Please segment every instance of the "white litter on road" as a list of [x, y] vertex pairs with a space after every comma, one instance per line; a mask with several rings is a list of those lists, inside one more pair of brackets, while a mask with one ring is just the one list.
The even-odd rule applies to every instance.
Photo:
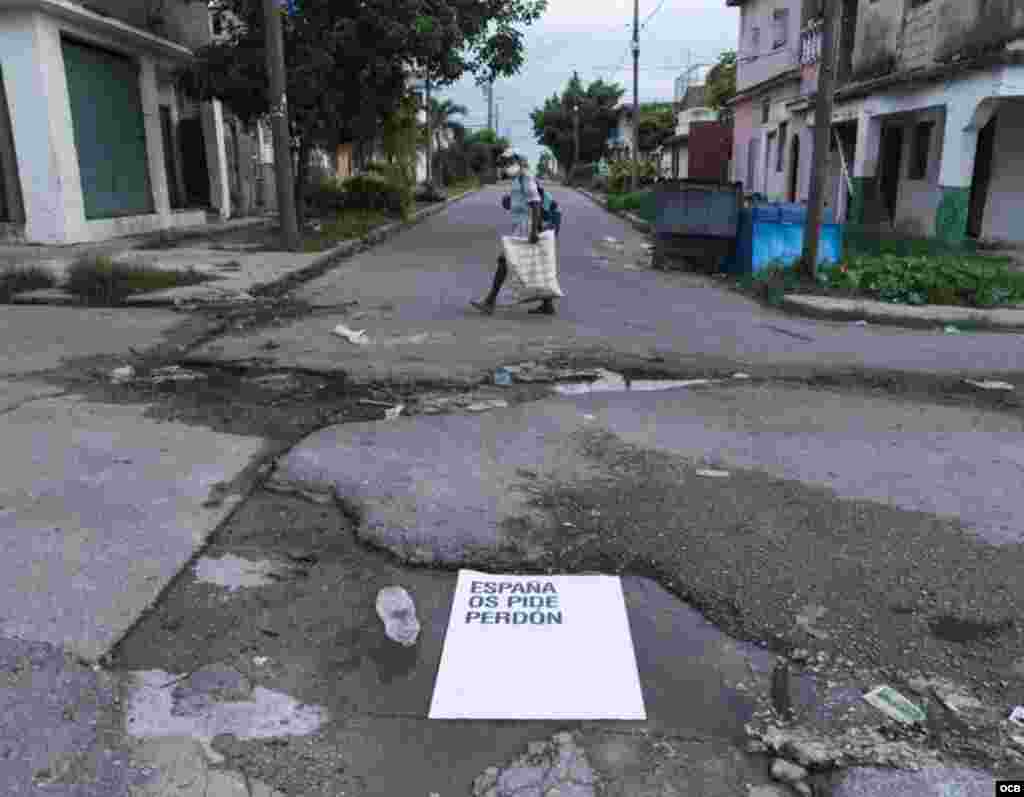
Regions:
[[399, 404], [390, 408], [385, 411], [385, 420], [393, 420], [399, 417], [405, 408], [405, 404]]
[[365, 330], [353, 330], [342, 324], [338, 324], [333, 331], [335, 335], [345, 338], [351, 343], [364, 345], [370, 342], [365, 333]]
[[1009, 720], [1020, 727], [1024, 727], [1024, 706], [1015, 706], [1009, 716]]
[[252, 588], [265, 586], [275, 582], [268, 576], [282, 569], [267, 561], [252, 561], [230, 554], [218, 558], [202, 557], [195, 563], [195, 573], [197, 580], [226, 588], [232, 592], [240, 588]]
[[726, 478], [730, 476], [730, 472], [722, 470], [706, 469], [697, 469], [697, 475], [705, 477], [718, 478]]
[[125, 366], [123, 367], [116, 368], [111, 371], [111, 377], [114, 382], [121, 382], [128, 381], [134, 378], [135, 374], [135, 369], [131, 366]]
[[414, 601], [407, 591], [398, 585], [381, 589], [378, 594], [376, 601], [376, 611], [385, 626], [385, 633], [388, 638], [406, 647], [415, 646], [420, 630], [420, 625], [417, 618]]
[[1006, 382], [989, 380], [983, 381], [977, 381], [966, 379], [966, 383], [981, 389], [990, 390], [998, 390], [1011, 391], [1015, 389], [1014, 385]]
[[863, 695], [864, 700], [891, 718], [906, 724], [911, 724], [924, 721], [926, 717], [925, 713], [917, 706], [895, 690], [888, 686], [880, 686]]

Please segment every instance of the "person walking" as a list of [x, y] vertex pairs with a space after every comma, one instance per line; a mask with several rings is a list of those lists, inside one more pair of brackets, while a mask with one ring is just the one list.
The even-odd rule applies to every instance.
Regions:
[[[529, 239], [530, 244], [538, 244], [542, 223], [542, 201], [535, 178], [529, 173], [528, 164], [524, 156], [516, 154], [513, 158], [505, 173], [513, 179], [511, 193], [505, 206], [512, 213], [517, 225], [510, 236]], [[498, 249], [498, 266], [490, 293], [484, 299], [471, 302], [472, 306], [488, 315], [493, 314], [496, 305], [497, 297], [508, 275], [508, 264], [499, 236]], [[555, 315], [553, 298], [542, 299], [540, 306], [528, 312], [531, 314]]]

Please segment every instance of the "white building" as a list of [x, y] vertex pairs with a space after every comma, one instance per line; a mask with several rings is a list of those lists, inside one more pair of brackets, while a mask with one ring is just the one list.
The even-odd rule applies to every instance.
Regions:
[[250, 212], [259, 200], [254, 169], [268, 154], [217, 101], [195, 105], [180, 95], [173, 83], [173, 71], [191, 60], [193, 49], [209, 42], [214, 32], [206, 1], [90, 0], [88, 6], [68, 0], [0, 0], [0, 237], [40, 244], [71, 244], [203, 223], [210, 217], [225, 218]]

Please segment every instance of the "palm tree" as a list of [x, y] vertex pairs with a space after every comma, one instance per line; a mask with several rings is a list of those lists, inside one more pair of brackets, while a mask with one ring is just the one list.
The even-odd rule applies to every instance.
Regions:
[[428, 130], [432, 130], [434, 139], [434, 152], [440, 152], [445, 141], [449, 138], [457, 143], [465, 138], [465, 129], [463, 125], [452, 117], [465, 115], [469, 112], [465, 106], [457, 104], [448, 99], [439, 102], [436, 98], [430, 98], [428, 113], [429, 127], [422, 132], [426, 135]]

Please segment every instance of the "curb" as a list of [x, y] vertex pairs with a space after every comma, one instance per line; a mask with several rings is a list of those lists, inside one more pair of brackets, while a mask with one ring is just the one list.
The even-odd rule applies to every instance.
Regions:
[[432, 206], [416, 212], [409, 220], [390, 223], [370, 231], [364, 238], [353, 241], [347, 241], [321, 255], [308, 266], [274, 282], [253, 286], [248, 293], [258, 298], [266, 297], [275, 298], [283, 295], [301, 284], [321, 276], [339, 262], [353, 255], [366, 250], [398, 233], [414, 226], [425, 219], [446, 209], [451, 205], [476, 192], [481, 189], [472, 189], [459, 195]]
[[653, 225], [630, 211], [613, 211], [608, 209], [607, 202], [585, 190], [577, 187], [574, 190], [583, 195], [608, 212], [631, 223], [637, 230], [648, 234], [653, 231]]
[[932, 306], [920, 308], [903, 305], [894, 305], [872, 300], [853, 300], [797, 294], [789, 294], [783, 297], [782, 306], [789, 311], [813, 317], [838, 320], [862, 320], [922, 327], [931, 327], [936, 325], [981, 324], [991, 328], [1009, 331], [1024, 331], [1024, 309], [1013, 309], [1009, 308], [990, 310], [949, 306]]

